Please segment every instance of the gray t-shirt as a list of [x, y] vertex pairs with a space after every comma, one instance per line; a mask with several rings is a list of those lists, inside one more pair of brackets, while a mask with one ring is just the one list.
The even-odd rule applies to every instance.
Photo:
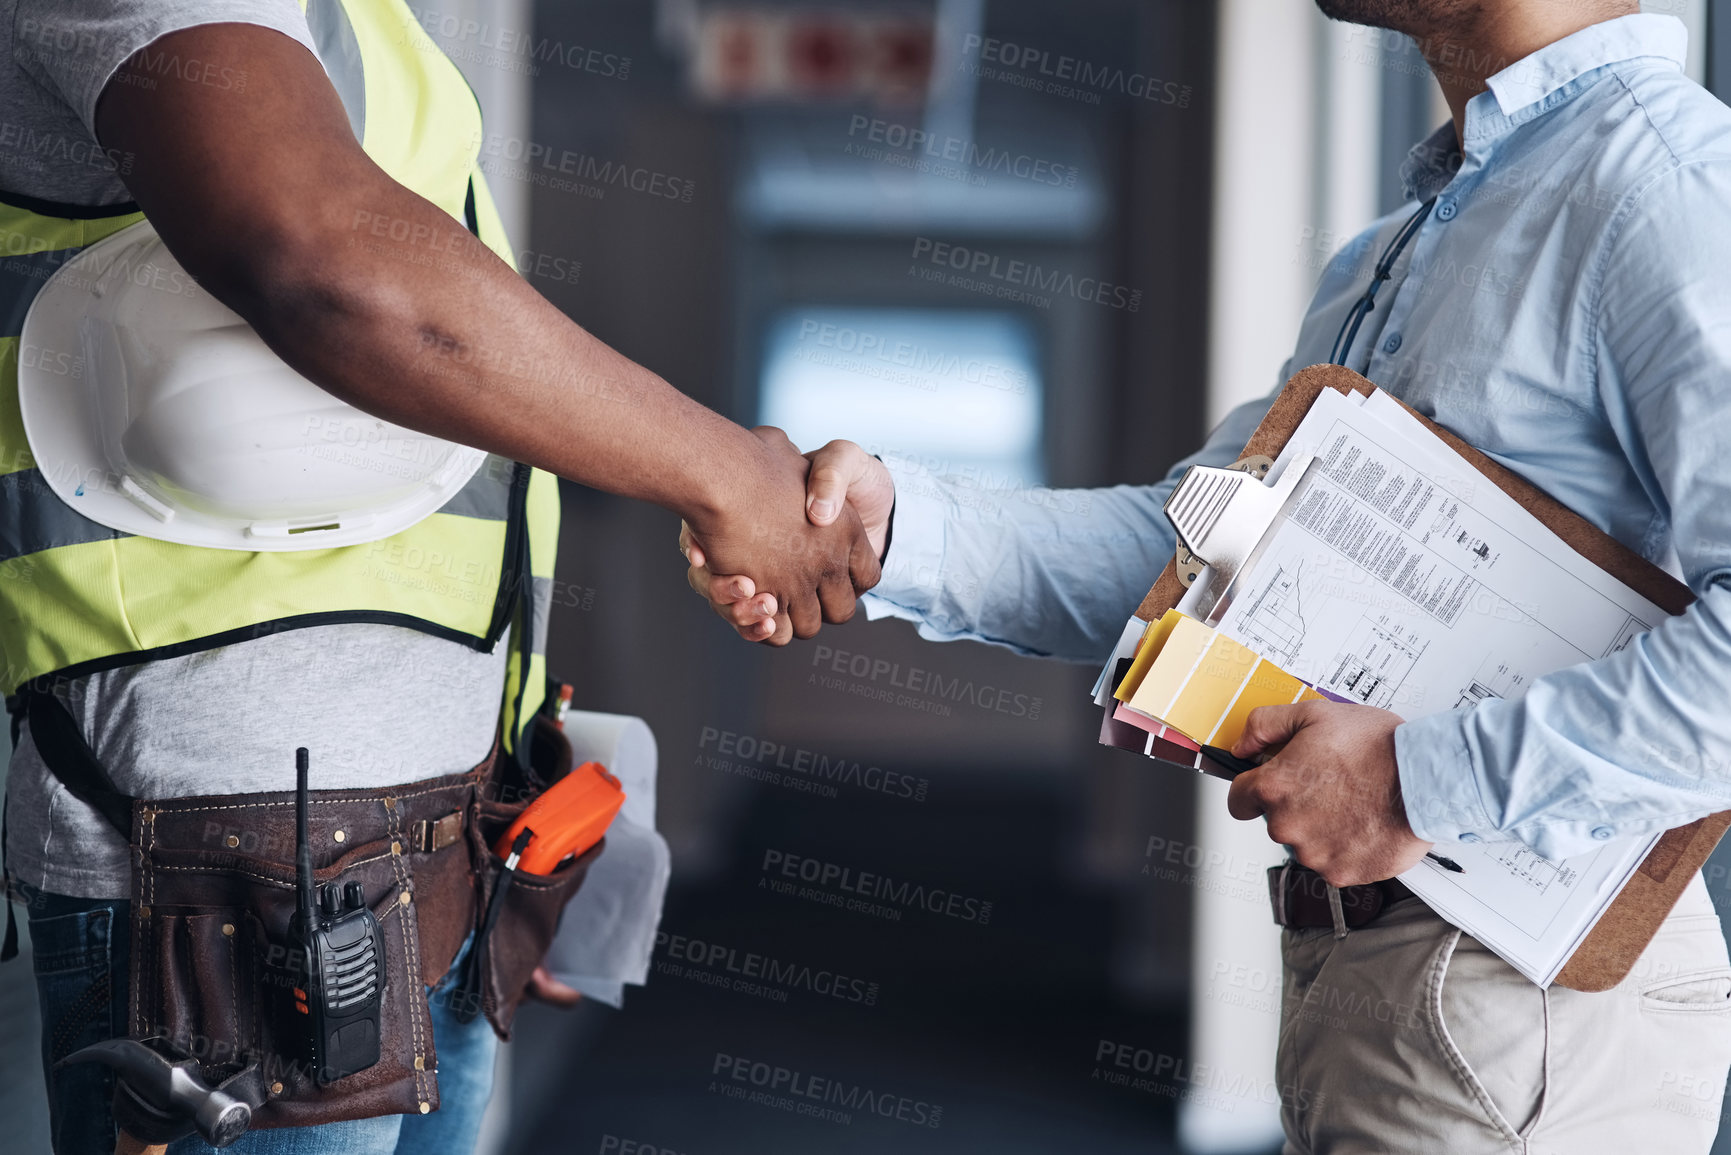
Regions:
[[[123, 792], [146, 798], [291, 789], [295, 746], [309, 746], [313, 788], [390, 785], [465, 770], [487, 755], [501, 704], [510, 632], [488, 653], [402, 627], [362, 624], [303, 628], [180, 657], [91, 674], [71, 684], [69, 704], [91, 746]], [[308, 26], [296, 0], [0, 0], [0, 192], [85, 205], [117, 204], [131, 199], [123, 179], [130, 163], [124, 154], [100, 149], [93, 133], [96, 103], [113, 72], [127, 58], [172, 30], [208, 23], [241, 21], [275, 29], [314, 49]], [[54, 893], [93, 898], [127, 897], [130, 875], [125, 842], [98, 814], [72, 797], [40, 762], [25, 726], [11, 760], [7, 793], [8, 867], [16, 880]]]

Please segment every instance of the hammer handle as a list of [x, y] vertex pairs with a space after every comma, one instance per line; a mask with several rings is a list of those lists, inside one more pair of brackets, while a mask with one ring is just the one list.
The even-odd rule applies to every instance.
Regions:
[[115, 1148], [115, 1155], [166, 1155], [167, 1149], [166, 1144], [147, 1144], [135, 1138], [125, 1131], [120, 1129]]

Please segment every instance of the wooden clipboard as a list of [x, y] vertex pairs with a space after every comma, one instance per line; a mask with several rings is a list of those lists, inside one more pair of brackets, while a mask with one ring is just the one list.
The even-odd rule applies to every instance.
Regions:
[[[1555, 984], [1583, 992], [1607, 991], [1623, 980], [1731, 823], [1731, 811], [1716, 813], [1664, 834], [1557, 975]], [[1505, 468], [1442, 427], [1408, 408], [1422, 423], [1581, 555], [1670, 613], [1680, 615], [1695, 598], [1685, 585], [1603, 532], [1522, 477]], [[1299, 371], [1287, 383], [1244, 448], [1242, 456], [1277, 456], [1324, 388], [1369, 395], [1376, 387], [1357, 373], [1336, 365], [1318, 365]], [[1139, 618], [1151, 622], [1178, 604], [1185, 591], [1170, 560], [1136, 611]]]

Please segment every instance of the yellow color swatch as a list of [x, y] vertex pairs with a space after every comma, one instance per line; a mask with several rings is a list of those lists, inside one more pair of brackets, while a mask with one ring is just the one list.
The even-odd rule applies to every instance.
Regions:
[[1192, 671], [1198, 666], [1216, 636], [1215, 631], [1189, 617], [1179, 615], [1171, 627], [1153, 662], [1127, 703], [1133, 708], [1162, 720], [1188, 682]]
[[1120, 691], [1121, 699], [1128, 689], [1127, 705], [1158, 720], [1196, 742], [1229, 747], [1240, 737], [1250, 712], [1258, 707], [1322, 698], [1321, 694], [1239, 643], [1190, 618], [1170, 613], [1148, 629], [1135, 663], [1144, 668], [1134, 687], [1135, 665]]
[[1217, 725], [1244, 687], [1260, 661], [1255, 653], [1226, 637], [1216, 634], [1162, 720], [1197, 742], [1210, 742]]
[[1230, 748], [1241, 736], [1249, 714], [1253, 710], [1263, 705], [1286, 704], [1309, 695], [1321, 697], [1296, 678], [1263, 659], [1246, 683], [1243, 690], [1209, 740], [1209, 744]]
[[1115, 691], [1114, 698], [1127, 703], [1139, 687], [1143, 678], [1161, 651], [1176, 622], [1185, 616], [1172, 608], [1146, 628], [1131, 666], [1125, 677]]

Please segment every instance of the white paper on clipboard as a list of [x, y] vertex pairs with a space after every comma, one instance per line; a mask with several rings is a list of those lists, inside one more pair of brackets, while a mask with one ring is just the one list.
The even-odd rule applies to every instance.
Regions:
[[[1612, 654], [1664, 619], [1665, 612], [1580, 555], [1389, 397], [1323, 391], [1270, 470], [1271, 482], [1291, 463], [1315, 455], [1320, 462], [1214, 611], [1187, 598], [1183, 608], [1292, 674], [1331, 693], [1416, 718], [1497, 698], [1517, 699], [1543, 674]], [[1537, 984], [1548, 985], [1658, 837], [1615, 840], [1591, 853], [1552, 863], [1518, 842], [1438, 847], [1465, 870], [1452, 873], [1427, 859], [1401, 880], [1445, 918], [1472, 934]]]

